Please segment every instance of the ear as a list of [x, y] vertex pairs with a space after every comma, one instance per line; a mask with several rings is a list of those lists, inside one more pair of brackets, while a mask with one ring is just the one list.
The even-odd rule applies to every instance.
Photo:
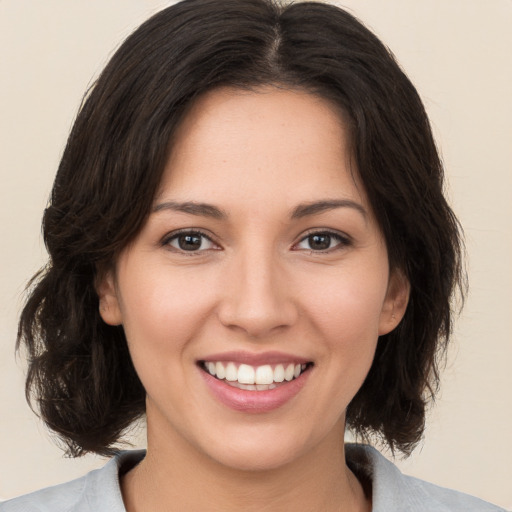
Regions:
[[99, 298], [99, 309], [100, 315], [105, 323], [113, 326], [122, 325], [122, 316], [119, 302], [118, 293], [116, 286], [114, 272], [113, 270], [99, 272], [96, 282], [95, 288]]
[[397, 327], [404, 315], [408, 304], [410, 293], [410, 282], [401, 270], [396, 269], [391, 272], [386, 295], [382, 309], [379, 324], [379, 336], [387, 334]]

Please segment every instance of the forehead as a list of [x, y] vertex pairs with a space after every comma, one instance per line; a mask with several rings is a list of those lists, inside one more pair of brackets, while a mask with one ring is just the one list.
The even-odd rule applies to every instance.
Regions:
[[350, 151], [348, 130], [340, 112], [328, 101], [307, 92], [267, 86], [252, 91], [229, 88], [216, 89], [202, 96], [194, 103], [175, 134], [171, 150], [157, 198], [168, 195], [177, 195], [181, 199], [196, 199], [193, 194], [202, 193], [201, 200], [212, 202], [227, 198], [254, 198], [261, 194], [267, 201], [269, 193], [281, 201], [311, 201], [311, 193], [327, 197], [334, 194], [364, 201], [364, 195]]

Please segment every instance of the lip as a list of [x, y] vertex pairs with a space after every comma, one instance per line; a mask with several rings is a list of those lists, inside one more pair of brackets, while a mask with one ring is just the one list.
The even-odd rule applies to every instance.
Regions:
[[231, 362], [256, 366], [268, 364], [306, 364], [312, 362], [310, 360], [281, 352], [274, 351], [261, 353], [256, 353], [241, 351], [232, 351], [215, 354], [211, 354], [199, 360], [201, 361], [212, 362]]
[[[197, 367], [209, 390], [219, 402], [233, 410], [246, 413], [259, 414], [275, 410], [283, 406], [299, 393], [306, 383], [311, 372], [311, 368], [309, 368], [298, 377], [271, 390], [259, 391], [244, 390], [233, 387], [223, 381], [214, 377], [199, 367]], [[215, 359], [221, 361], [224, 359]]]

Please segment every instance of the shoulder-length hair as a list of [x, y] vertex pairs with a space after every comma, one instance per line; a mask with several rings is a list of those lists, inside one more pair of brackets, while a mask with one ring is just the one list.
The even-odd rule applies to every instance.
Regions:
[[84, 100], [69, 137], [43, 220], [44, 237], [50, 262], [31, 280], [29, 295], [20, 319], [17, 346], [25, 345], [30, 359], [25, 393], [36, 403], [43, 421], [65, 442], [68, 454], [76, 457], [86, 452], [110, 455], [126, 428], [145, 413], [145, 391], [132, 365], [123, 328], [106, 325], [101, 319], [95, 285], [99, 271], [108, 267], [140, 230], [150, 210], [172, 143], [174, 132], [197, 96], [222, 85], [250, 89], [269, 84], [304, 90], [328, 100], [339, 107], [349, 128], [353, 159], [386, 241], [391, 269], [400, 269], [412, 285], [409, 304], [400, 326], [379, 340], [371, 371], [347, 410], [347, 426], [363, 437], [376, 434], [392, 448], [408, 454], [423, 435], [426, 406], [438, 385], [438, 364], [450, 335], [452, 314], [451, 297], [455, 289], [462, 287], [461, 255], [462, 245], [457, 221], [443, 196], [443, 169], [419, 94], [381, 41], [353, 16], [336, 6], [315, 2], [284, 4], [271, 0], [185, 0], [157, 13], [133, 33], [116, 52]]

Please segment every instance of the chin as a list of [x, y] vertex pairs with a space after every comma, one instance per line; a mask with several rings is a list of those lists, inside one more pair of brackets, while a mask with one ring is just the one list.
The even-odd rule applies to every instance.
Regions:
[[289, 464], [295, 460], [302, 454], [302, 450], [294, 449], [288, 445], [276, 443], [267, 443], [264, 447], [259, 443], [245, 443], [241, 443], [232, 445], [226, 450], [210, 452], [210, 456], [220, 464], [235, 471], [259, 472], [276, 470]]
[[[261, 423], [251, 425], [237, 426], [233, 425], [222, 432], [221, 436], [210, 435], [208, 441], [204, 443], [205, 437], [202, 438], [202, 451], [219, 464], [231, 470], [260, 472], [276, 470], [296, 462], [323, 444], [331, 436], [326, 432], [321, 432], [313, 425], [306, 426], [302, 419], [302, 428], [297, 428], [300, 423], [300, 419], [291, 423], [278, 425], [270, 423], [266, 425]], [[341, 429], [338, 438], [342, 444], [343, 432]]]

